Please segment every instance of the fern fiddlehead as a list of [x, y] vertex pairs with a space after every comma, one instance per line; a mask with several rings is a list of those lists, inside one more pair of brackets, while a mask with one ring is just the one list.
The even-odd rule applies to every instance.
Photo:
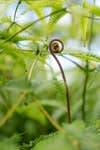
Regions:
[[61, 72], [61, 74], [63, 79], [66, 92], [66, 100], [67, 104], [66, 102], [67, 114], [68, 122], [71, 123], [71, 117], [70, 108], [70, 104], [69, 91], [66, 79], [63, 68], [62, 68], [61, 64], [55, 54], [60, 53], [63, 51], [64, 47], [64, 46], [63, 42], [58, 39], [55, 39], [51, 41], [49, 45], [49, 49], [51, 54], [56, 61], [58, 65]]

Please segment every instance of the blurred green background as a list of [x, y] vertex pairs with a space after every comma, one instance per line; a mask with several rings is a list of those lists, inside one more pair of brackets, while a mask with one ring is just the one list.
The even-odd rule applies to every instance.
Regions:
[[[100, 36], [100, 11], [99, 2], [95, 1], [90, 3], [85, 1], [51, 0], [22, 0], [18, 1], [10, 0], [8, 1], [4, 0], [0, 0], [0, 150], [43, 150], [65, 150], [99, 150], [100, 134], [100, 63], [100, 49], [99, 51], [100, 44], [99, 40]], [[61, 39], [64, 43], [64, 49], [63, 53], [58, 55], [57, 57], [63, 66], [69, 88], [71, 110], [72, 124], [68, 126], [66, 115], [66, 102], [65, 89], [59, 68], [50, 53], [48, 49], [49, 42], [54, 38]], [[85, 121], [82, 121], [82, 103], [84, 96], [83, 95], [85, 80], [88, 73], [88, 79], [85, 94], [86, 98], [85, 111], [86, 116]], [[62, 128], [64, 129], [64, 132], [58, 131], [60, 127], [56, 128], [47, 116], [44, 111], [50, 115], [48, 116]], [[41, 18], [53, 12], [56, 12], [54, 14], [47, 17]], [[64, 11], [58, 11], [64, 8]], [[38, 22], [34, 23], [35, 19]], [[78, 63], [82, 68], [77, 65]], [[86, 67], [88, 62], [88, 68]]]

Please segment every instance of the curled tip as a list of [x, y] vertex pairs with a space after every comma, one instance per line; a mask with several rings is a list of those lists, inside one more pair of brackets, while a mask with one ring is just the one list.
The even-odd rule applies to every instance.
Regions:
[[50, 42], [49, 47], [49, 49], [51, 53], [61, 53], [63, 51], [64, 47], [64, 45], [62, 41], [58, 39], [54, 39]]

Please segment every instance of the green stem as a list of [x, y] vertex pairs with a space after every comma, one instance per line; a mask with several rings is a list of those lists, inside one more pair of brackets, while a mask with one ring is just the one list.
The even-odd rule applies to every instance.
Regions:
[[[85, 122], [86, 120], [86, 114], [85, 110], [86, 104], [86, 100], [87, 88], [89, 76], [89, 63], [87, 60], [86, 64], [86, 68], [85, 77], [84, 83], [82, 96], [83, 100], [82, 107], [82, 118]], [[94, 15], [93, 13], [91, 18], [93, 19], [91, 19], [90, 30], [89, 40], [88, 44], [89, 54], [91, 50], [91, 45], [93, 33], [93, 25], [94, 19]], [[95, 0], [94, 0], [94, 4], [95, 4]]]
[[17, 23], [15, 21], [16, 17], [17, 11], [19, 7], [19, 6], [21, 3], [21, 1], [19, 0], [15, 10], [14, 17], [13, 21], [8, 28], [7, 31], [8, 32], [13, 25]]

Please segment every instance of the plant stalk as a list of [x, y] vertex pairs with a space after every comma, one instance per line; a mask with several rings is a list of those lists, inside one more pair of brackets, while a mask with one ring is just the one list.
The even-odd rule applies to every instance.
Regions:
[[69, 91], [66, 79], [63, 69], [59, 61], [56, 56], [52, 51], [51, 53], [52, 55], [56, 61], [60, 69], [62, 77], [64, 82], [66, 93], [66, 103], [67, 101], [66, 105], [67, 111], [67, 115], [68, 123], [71, 123], [71, 117], [70, 106], [70, 102]]
[[[87, 88], [89, 76], [89, 63], [87, 60], [86, 65], [86, 70], [84, 83], [82, 96], [83, 100], [82, 107], [82, 118], [85, 122], [86, 120], [86, 114], [85, 110], [86, 104], [86, 100]], [[94, 18], [94, 14], [92, 14], [91, 18], [90, 31], [89, 40], [88, 44], [89, 54], [91, 50], [91, 45], [93, 32], [93, 28]], [[95, 4], [95, 0], [94, 1], [94, 6]]]

